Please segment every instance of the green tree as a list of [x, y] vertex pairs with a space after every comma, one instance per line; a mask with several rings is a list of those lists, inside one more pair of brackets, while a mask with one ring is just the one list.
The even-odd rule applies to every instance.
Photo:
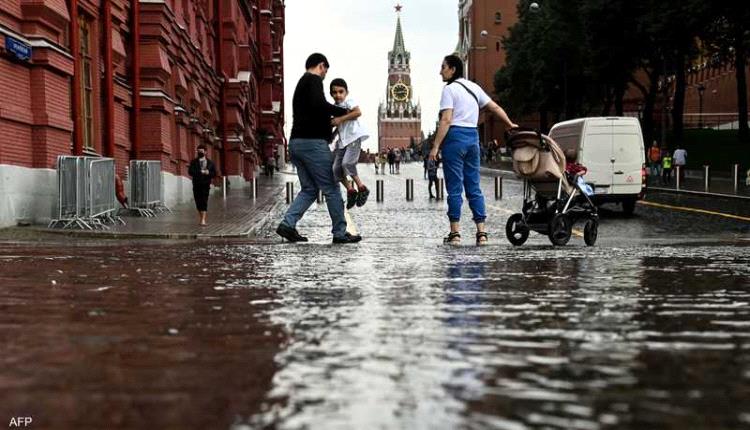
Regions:
[[[639, 64], [639, 58], [642, 36], [637, 30], [637, 22], [640, 10], [640, 2], [629, 0], [588, 0], [581, 3], [580, 12], [585, 29], [586, 75], [590, 77], [593, 85], [604, 98], [602, 114], [607, 116], [613, 107], [616, 115], [624, 115], [623, 99], [629, 82]], [[593, 100], [594, 104], [601, 103], [601, 96], [598, 100]]]
[[750, 48], [750, 2], [741, 0], [726, 0], [719, 2], [710, 2], [709, 11], [712, 21], [706, 26], [705, 30], [701, 35], [708, 53], [713, 55], [716, 64], [728, 61], [733, 62], [735, 66], [737, 89], [739, 129], [738, 138], [744, 142], [750, 141], [750, 131], [748, 127], [748, 105], [746, 71], [747, 67], [747, 59]]
[[643, 96], [643, 131], [648, 142], [653, 138], [655, 127], [653, 120], [656, 103], [661, 91], [664, 107], [668, 89], [673, 87], [672, 114], [673, 137], [678, 143], [683, 140], [685, 97], [688, 69], [703, 49], [710, 48], [711, 52], [734, 62], [737, 70], [738, 104], [742, 139], [748, 140], [748, 105], [745, 75], [750, 44], [750, 3], [746, 0], [727, 0], [719, 2], [701, 0], [535, 0], [542, 6], [536, 13], [529, 9], [530, 0], [521, 0], [518, 5], [519, 21], [510, 31], [509, 36], [503, 41], [507, 56], [506, 66], [495, 74], [495, 93], [515, 116], [539, 113], [541, 130], [548, 129], [548, 121], [587, 115], [597, 111], [606, 116], [612, 111], [621, 116], [624, 112], [624, 96], [629, 86], [637, 88]]

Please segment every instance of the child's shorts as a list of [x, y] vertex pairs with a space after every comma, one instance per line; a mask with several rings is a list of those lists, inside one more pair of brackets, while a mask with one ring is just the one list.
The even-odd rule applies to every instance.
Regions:
[[357, 168], [357, 164], [359, 160], [361, 151], [361, 140], [356, 140], [348, 145], [344, 148], [337, 148], [335, 154], [333, 168], [334, 177], [337, 181], [341, 181], [346, 176], [358, 176]]

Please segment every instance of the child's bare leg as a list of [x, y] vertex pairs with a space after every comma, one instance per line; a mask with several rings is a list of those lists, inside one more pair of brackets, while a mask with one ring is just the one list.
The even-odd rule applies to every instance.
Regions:
[[340, 181], [342, 184], [347, 190], [348, 191], [353, 190], [353, 186], [352, 182], [348, 180], [346, 176], [344, 176]]
[[354, 175], [356, 176], [352, 176], [353, 181], [355, 182], [358, 190], [361, 190], [366, 187], [358, 175]]

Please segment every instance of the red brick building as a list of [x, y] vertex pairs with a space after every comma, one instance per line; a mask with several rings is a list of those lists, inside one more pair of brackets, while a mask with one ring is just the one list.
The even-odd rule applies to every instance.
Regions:
[[[739, 125], [738, 117], [737, 72], [732, 63], [723, 64], [719, 63], [713, 64], [705, 58], [700, 58], [687, 70], [684, 115], [684, 123], [686, 128], [694, 128], [737, 129]], [[667, 80], [666, 92], [659, 92], [656, 97], [653, 117], [656, 130], [660, 129], [662, 121], [668, 130], [672, 125], [672, 110], [675, 88], [674, 76], [669, 76]], [[624, 104], [625, 114], [631, 116], [641, 116], [644, 104], [644, 94], [634, 86], [630, 85], [625, 95]], [[639, 72], [635, 76], [645, 86], [649, 86], [649, 80], [645, 73]], [[746, 80], [750, 82], [750, 66], [745, 69]], [[656, 135], [656, 139], [661, 141], [661, 136]], [[750, 87], [747, 94], [750, 99]]]
[[[517, 8], [518, 0], [459, 0], [459, 40], [456, 51], [459, 56], [464, 61], [467, 78], [477, 83], [490, 95], [494, 98], [494, 74], [506, 64], [506, 53], [502, 44], [502, 39], [509, 35], [510, 28], [518, 22]], [[485, 143], [493, 139], [501, 139], [504, 131], [502, 124], [489, 112], [483, 111], [480, 115], [478, 127], [481, 143]]]
[[[388, 74], [388, 80], [386, 90], [386, 101], [379, 105], [378, 127], [379, 139], [378, 146], [379, 152], [389, 148], [408, 148], [413, 141], [416, 145], [421, 142], [423, 137], [421, 129], [421, 106], [413, 101], [413, 89], [410, 74], [410, 52], [406, 50], [402, 30], [400, 15], [397, 19], [396, 32], [393, 49], [388, 56], [389, 63]], [[400, 11], [400, 6], [396, 9]]]
[[0, 6], [0, 226], [13, 224], [18, 219], [48, 219], [55, 192], [54, 166], [57, 155], [87, 155], [115, 157], [118, 174], [123, 176], [130, 159], [161, 160], [168, 204], [190, 199], [187, 166], [200, 142], [209, 145], [209, 154], [234, 185], [252, 177], [264, 153], [283, 143], [283, 76], [284, 0], [4, 0]]

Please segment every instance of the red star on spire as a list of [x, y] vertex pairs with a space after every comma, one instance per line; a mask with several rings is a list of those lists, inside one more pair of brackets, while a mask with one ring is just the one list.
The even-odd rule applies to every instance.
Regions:
[[396, 12], [401, 12], [401, 11], [403, 7], [401, 4], [397, 4], [395, 7]]

